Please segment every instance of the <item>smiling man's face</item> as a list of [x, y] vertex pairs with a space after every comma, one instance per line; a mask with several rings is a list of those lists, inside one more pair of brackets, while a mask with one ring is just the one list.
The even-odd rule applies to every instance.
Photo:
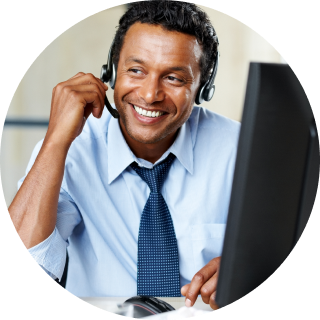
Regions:
[[132, 139], [143, 144], [152, 144], [173, 139], [177, 131], [190, 116], [200, 81], [200, 67], [199, 63], [202, 53], [202, 49], [194, 36], [172, 31], [168, 31], [157, 25], [135, 23], [127, 31], [121, 51], [117, 71], [117, 76], [114, 94], [115, 103], [120, 115], [120, 126], [126, 139]]

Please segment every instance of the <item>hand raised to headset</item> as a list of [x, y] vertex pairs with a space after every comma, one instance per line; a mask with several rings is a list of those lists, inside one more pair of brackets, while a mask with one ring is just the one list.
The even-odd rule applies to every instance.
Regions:
[[216, 290], [221, 256], [213, 259], [205, 266], [199, 271], [195, 275], [190, 283], [185, 285], [181, 289], [181, 294], [186, 296], [186, 306], [190, 307], [193, 306], [199, 294], [201, 294], [202, 299], [204, 303], [209, 304], [211, 308], [215, 310], [219, 308], [215, 301]]
[[104, 101], [105, 93], [108, 88], [102, 81], [91, 74], [87, 74], [80, 72], [78, 74], [66, 81], [58, 84], [53, 90], [52, 97], [49, 125], [46, 137], [46, 141], [54, 141], [69, 147], [74, 139], [81, 133], [86, 120], [91, 113], [95, 118], [100, 118], [102, 114], [104, 106]]

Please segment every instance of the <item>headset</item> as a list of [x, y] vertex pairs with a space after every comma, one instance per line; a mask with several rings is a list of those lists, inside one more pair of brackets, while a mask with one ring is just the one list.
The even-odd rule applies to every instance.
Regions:
[[[214, 63], [214, 68], [209, 78], [199, 89], [196, 96], [195, 102], [198, 106], [205, 101], [210, 101], [214, 94], [215, 90], [215, 86], [214, 81], [217, 73], [219, 61], [219, 50], [217, 52]], [[112, 52], [114, 45], [114, 39], [109, 51], [107, 64], [103, 65], [101, 71], [100, 79], [102, 82], [109, 83], [110, 87], [114, 90], [116, 79], [117, 73], [115, 65], [112, 59]], [[108, 100], [106, 95], [104, 102], [108, 110], [114, 118], [121, 118], [117, 110], [113, 108]], [[214, 36], [218, 44], [219, 44], [217, 36]]]

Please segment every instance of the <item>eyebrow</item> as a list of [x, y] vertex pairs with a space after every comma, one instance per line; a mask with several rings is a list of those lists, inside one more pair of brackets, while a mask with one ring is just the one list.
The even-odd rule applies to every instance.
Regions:
[[[179, 71], [184, 73], [189, 76], [193, 77], [192, 71], [190, 74], [190, 70], [187, 68], [183, 66], [173, 66], [168, 68], [169, 71]], [[145, 61], [139, 58], [133, 56], [129, 56], [125, 61], [125, 63], [135, 62], [140, 64], [144, 65], [146, 64]]]
[[145, 64], [144, 61], [138, 58], [133, 56], [129, 56], [125, 61], [125, 63], [134, 62], [142, 64]]

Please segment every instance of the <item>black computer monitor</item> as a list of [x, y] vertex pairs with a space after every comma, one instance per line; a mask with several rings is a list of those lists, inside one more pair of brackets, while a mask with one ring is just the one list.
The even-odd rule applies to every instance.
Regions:
[[251, 63], [250, 66], [240, 135], [227, 223], [217, 289], [216, 302], [221, 308], [244, 296], [265, 281], [284, 261], [298, 240], [309, 218], [315, 198], [319, 176], [319, 142], [314, 117], [308, 100], [296, 76], [288, 65], [280, 64]]

